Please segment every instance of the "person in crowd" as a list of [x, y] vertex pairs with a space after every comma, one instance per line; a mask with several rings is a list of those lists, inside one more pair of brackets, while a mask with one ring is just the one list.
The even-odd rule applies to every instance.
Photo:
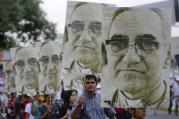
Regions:
[[[108, 101], [111, 101], [111, 106], [139, 107], [159, 107], [164, 101], [168, 97], [167, 92], [169, 90], [167, 84], [166, 79], [161, 77], [165, 74], [162, 72], [167, 70], [165, 69], [169, 69], [170, 59], [170, 25], [168, 20], [166, 14], [159, 9], [124, 8], [118, 8], [114, 13], [112, 18], [108, 32], [108, 37], [105, 41], [105, 45], [102, 45], [102, 52], [104, 60], [104, 67], [107, 66], [106, 70], [110, 73], [110, 78], [106, 78], [103, 82], [108, 81], [106, 84], [106, 90], [104, 93], [108, 92], [110, 94], [105, 97], [113, 97]], [[108, 86], [108, 82], [112, 82], [112, 87]]]
[[22, 119], [23, 114], [21, 104], [23, 97], [22, 95], [18, 95], [15, 99], [15, 109], [17, 116], [15, 116], [19, 119]]
[[22, 115], [22, 119], [26, 119], [26, 115], [25, 108], [29, 101], [29, 96], [26, 94], [24, 94], [20, 103], [20, 111]]
[[173, 100], [174, 98], [172, 94], [172, 91], [173, 85], [170, 85], [170, 92], [169, 97], [170, 95], [169, 100], [169, 102], [168, 113], [171, 114], [173, 104]]
[[33, 96], [28, 95], [28, 102], [25, 106], [26, 119], [34, 119], [33, 115], [31, 114], [31, 110], [32, 106]]
[[102, 108], [100, 104], [101, 104], [101, 98], [100, 94], [96, 92], [97, 80], [96, 76], [94, 75], [86, 75], [83, 80], [84, 91], [82, 95], [80, 97], [77, 105], [73, 112], [72, 111], [71, 118], [74, 119], [105, 119], [106, 116], [111, 119], [116, 119], [115, 115], [116, 113], [114, 109], [112, 108]]
[[132, 116], [130, 115], [132, 115], [127, 109], [123, 108], [116, 107], [114, 108], [116, 112], [116, 118], [119, 119], [131, 119]]
[[144, 108], [129, 108], [128, 110], [131, 114], [131, 118], [129, 119], [145, 119], [146, 115], [146, 109]]
[[8, 100], [8, 111], [7, 118], [10, 119], [15, 119], [17, 115], [16, 113], [15, 106], [15, 101], [16, 93], [11, 93], [11, 94]]
[[178, 114], [179, 100], [179, 76], [176, 76], [175, 82], [172, 88], [172, 96], [175, 102], [175, 113], [177, 117]]
[[71, 113], [74, 109], [75, 105], [76, 107], [77, 101], [77, 90], [67, 90], [66, 92], [65, 90], [64, 103], [62, 106], [61, 108], [60, 106], [59, 112], [59, 116], [60, 118], [58, 119], [71, 119]]
[[0, 114], [1, 112], [0, 117], [5, 118], [6, 117], [6, 113], [8, 105], [8, 98], [5, 92], [0, 92]]
[[54, 97], [52, 94], [45, 94], [44, 97], [44, 103], [40, 104], [38, 108], [39, 115], [39, 119], [51, 119], [52, 115], [53, 116], [51, 111], [52, 109], [52, 105]]
[[38, 109], [39, 105], [42, 105], [44, 101], [44, 97], [42, 95], [38, 95], [38, 93], [32, 102], [31, 114], [34, 116], [34, 119], [39, 119], [39, 113]]

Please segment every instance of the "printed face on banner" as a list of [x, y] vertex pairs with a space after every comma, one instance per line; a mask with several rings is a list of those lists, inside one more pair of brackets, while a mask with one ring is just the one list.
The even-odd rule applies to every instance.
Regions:
[[15, 91], [15, 71], [10, 61], [8, 64], [7, 62], [4, 66], [5, 81], [5, 88], [6, 90], [12, 92], [10, 91]]
[[[114, 106], [122, 106], [145, 107], [161, 104], [166, 94], [167, 89], [167, 85], [166, 81], [162, 77], [162, 75], [166, 75], [168, 74], [163, 74], [163, 70], [169, 69], [170, 55], [169, 43], [170, 39], [170, 32], [169, 28], [168, 21], [166, 21], [164, 13], [158, 9], [141, 9], [119, 8], [114, 15], [113, 19], [110, 26], [108, 34], [108, 38], [105, 42], [107, 53], [108, 69], [110, 73], [111, 80], [116, 88], [115, 93], [112, 104]], [[118, 96], [118, 98], [115, 99], [115, 96]], [[121, 100], [124, 99], [124, 101]]]
[[41, 70], [39, 82], [40, 83], [39, 87], [40, 91], [44, 91], [44, 89], [46, 93], [51, 93], [47, 90], [53, 90], [53, 93], [57, 88], [58, 84], [60, 84], [60, 80], [59, 75], [61, 67], [61, 51], [59, 47], [58, 48], [58, 43], [50, 41], [51, 42], [46, 42], [42, 44], [41, 43], [40, 54], [40, 68]]
[[14, 60], [15, 60], [14, 64], [17, 75], [16, 73], [16, 87], [19, 89], [16, 91], [23, 93], [34, 93], [35, 90], [38, 90], [38, 85], [39, 85], [38, 81], [38, 77], [40, 70], [38, 62], [39, 53], [39, 49], [37, 48], [31, 47], [28, 47], [24, 48], [17, 48], [15, 54]]
[[[102, 62], [101, 53], [101, 45], [103, 29], [103, 13], [102, 11], [103, 5], [98, 3], [94, 3], [78, 2], [69, 1], [67, 5], [67, 12], [65, 37], [64, 48], [65, 46], [63, 53], [64, 55], [63, 60], [65, 64], [64, 69], [65, 67], [66, 74], [64, 74], [65, 78], [64, 83], [65, 87], [68, 87], [68, 89], [77, 89], [79, 93], [83, 91], [82, 80], [84, 75], [87, 74], [100, 74], [101, 72], [101, 60]], [[70, 58], [72, 60], [68, 62], [69, 63], [66, 63]]]
[[72, 57], [73, 55], [74, 59], [86, 67], [92, 67], [98, 63], [100, 59], [100, 47], [102, 31], [102, 14], [101, 9], [100, 11], [101, 6], [97, 4], [96, 4], [85, 3], [78, 6], [74, 7], [74, 9], [69, 20], [68, 29], [68, 34], [69, 46], [71, 49]]

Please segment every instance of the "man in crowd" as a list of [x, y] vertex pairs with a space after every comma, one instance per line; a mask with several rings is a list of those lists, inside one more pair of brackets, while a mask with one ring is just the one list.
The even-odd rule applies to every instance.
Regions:
[[86, 75], [83, 80], [84, 91], [82, 95], [79, 99], [78, 105], [76, 107], [72, 113], [71, 117], [73, 118], [71, 119], [105, 119], [106, 116], [110, 118], [111, 119], [116, 119], [115, 114], [115, 112], [113, 108], [102, 108], [100, 104], [101, 104], [101, 98], [100, 94], [96, 92], [97, 80], [96, 76], [94, 75]]

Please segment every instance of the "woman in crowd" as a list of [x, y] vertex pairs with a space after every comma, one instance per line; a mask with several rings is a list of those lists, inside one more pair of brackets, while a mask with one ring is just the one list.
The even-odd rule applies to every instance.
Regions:
[[65, 91], [64, 99], [63, 97], [64, 102], [63, 106], [59, 109], [59, 119], [71, 119], [71, 113], [74, 107], [76, 106], [77, 102], [77, 90], [69, 90]]

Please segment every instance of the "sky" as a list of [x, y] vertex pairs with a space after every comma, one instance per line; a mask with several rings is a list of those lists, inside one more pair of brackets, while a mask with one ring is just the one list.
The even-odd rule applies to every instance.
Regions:
[[[57, 24], [57, 28], [58, 33], [63, 33], [64, 31], [65, 20], [66, 14], [66, 9], [67, 1], [70, 1], [68, 0], [42, 0], [43, 2], [43, 4], [41, 4], [41, 8], [45, 11], [47, 19], [52, 22]], [[129, 7], [133, 6], [146, 4], [151, 3], [153, 3], [161, 1], [166, 1], [164, 0], [72, 0], [75, 1], [79, 1], [92, 2], [107, 3], [112, 4], [116, 4], [118, 6], [125, 7]]]

